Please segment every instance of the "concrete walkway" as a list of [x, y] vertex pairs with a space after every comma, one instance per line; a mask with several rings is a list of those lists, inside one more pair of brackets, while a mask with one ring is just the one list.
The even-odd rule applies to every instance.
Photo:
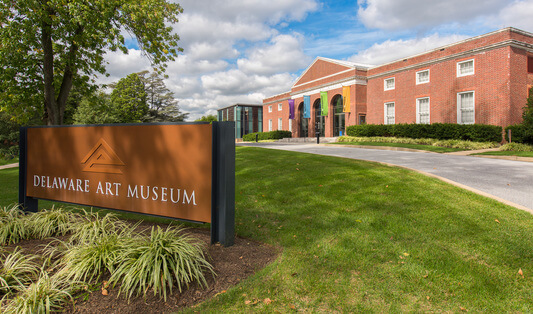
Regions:
[[454, 154], [442, 154], [414, 151], [387, 150], [382, 148], [361, 148], [331, 145], [273, 143], [251, 143], [238, 145], [254, 146], [268, 148], [348, 158], [371, 161], [408, 168], [442, 180], [482, 195], [487, 196], [507, 204], [533, 213], [533, 162], [499, 159], [484, 158]]
[[19, 165], [18, 163], [15, 163], [11, 164], [0, 166], [0, 170], [5, 169], [18, 167]]

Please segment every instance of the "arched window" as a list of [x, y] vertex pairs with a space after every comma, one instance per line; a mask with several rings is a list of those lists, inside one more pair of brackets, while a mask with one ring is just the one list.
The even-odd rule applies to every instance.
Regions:
[[325, 135], [325, 117], [321, 115], [321, 106], [320, 99], [316, 99], [313, 105], [313, 106], [315, 114], [315, 125], [313, 126], [316, 132], [318, 126], [318, 130], [320, 133], [320, 137], [324, 137]]
[[304, 104], [305, 103], [301, 102], [298, 107], [299, 113], [299, 123], [300, 121], [299, 128], [299, 137], [307, 137], [309, 136], [308, 127], [309, 120], [308, 118], [304, 118]]
[[340, 95], [335, 95], [332, 100], [331, 105], [333, 108], [334, 115], [333, 116], [333, 136], [340, 136], [345, 135], [345, 114], [343, 111], [343, 105], [342, 96]]

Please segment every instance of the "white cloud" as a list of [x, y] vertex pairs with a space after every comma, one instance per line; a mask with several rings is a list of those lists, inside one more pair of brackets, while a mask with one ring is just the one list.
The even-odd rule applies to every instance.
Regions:
[[468, 38], [466, 36], [456, 35], [444, 36], [444, 37], [434, 33], [433, 35], [422, 38], [402, 40], [388, 40], [382, 43], [375, 44], [369, 48], [358, 53], [347, 59], [350, 61], [366, 64], [378, 65], [427, 51]]
[[438, 1], [416, 0], [361, 0], [359, 4], [358, 17], [364, 25], [370, 28], [376, 28], [388, 30], [393, 30], [415, 28], [431, 28], [442, 24], [455, 23], [468, 23], [481, 16], [489, 16], [501, 10], [512, 2], [511, 0], [485, 0], [480, 2], [479, 0], [454, 0]]
[[526, 31], [533, 32], [533, 19], [531, 15], [533, 11], [533, 0], [527, 0], [525, 1], [516, 1], [499, 12], [497, 18], [497, 22], [499, 25], [499, 27], [503, 27], [512, 26]]
[[239, 59], [237, 62], [238, 68], [246, 73], [253, 73], [263, 75], [268, 75], [283, 72], [293, 72], [301, 69], [307, 65], [312, 59], [303, 53], [303, 42], [301, 36], [296, 34], [295, 36], [289, 35], [278, 35], [271, 40], [271, 45], [266, 45], [255, 47], [248, 53], [248, 58]]
[[109, 52], [105, 55], [105, 59], [108, 63], [107, 68], [106, 66], [107, 72], [111, 75], [108, 77], [101, 77], [99, 81], [100, 84], [106, 84], [117, 81], [121, 78], [125, 77], [130, 74], [133, 73], [151, 69], [150, 63], [148, 59], [142, 55], [141, 50], [130, 49], [127, 55], [120, 51]]

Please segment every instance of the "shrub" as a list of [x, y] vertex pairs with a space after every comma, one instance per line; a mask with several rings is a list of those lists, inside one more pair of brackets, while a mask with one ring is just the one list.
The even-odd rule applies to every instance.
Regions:
[[19, 144], [19, 125], [11, 120], [10, 116], [6, 113], [0, 111], [0, 159], [5, 159], [7, 160], [12, 159], [18, 156]]
[[258, 140], [276, 140], [284, 138], [288, 138], [292, 137], [292, 131], [276, 130], [275, 131], [265, 132], [260, 132], [250, 133], [243, 136], [243, 140], [249, 142], [257, 140], [256, 139], [256, 133], [258, 136]]
[[175, 281], [181, 293], [183, 286], [195, 281], [202, 285], [207, 285], [203, 272], [207, 271], [213, 273], [213, 268], [207, 261], [200, 245], [187, 236], [183, 235], [181, 229], [170, 227], [164, 230], [157, 226], [157, 229], [152, 228], [150, 238], [146, 239], [139, 237], [132, 240], [124, 249], [118, 257], [120, 262], [110, 279], [110, 285], [120, 283], [119, 294], [123, 292], [130, 298], [135, 293], [145, 295], [149, 288], [154, 290], [154, 295], [163, 294], [165, 301], [167, 288], [171, 291]]
[[9, 314], [14, 313], [43, 313], [60, 312], [68, 300], [73, 301], [72, 293], [82, 289], [82, 284], [78, 282], [74, 282], [58, 276], [50, 276], [45, 271], [41, 271], [40, 278], [22, 291], [22, 293], [9, 302], [6, 307], [2, 308], [3, 313]]
[[13, 291], [22, 290], [25, 285], [37, 278], [39, 271], [39, 269], [33, 261], [37, 256], [33, 256], [29, 257], [21, 253], [17, 246], [12, 253], [8, 252], [3, 252], [0, 257], [0, 293], [5, 294]]
[[494, 148], [500, 145], [494, 142], [477, 142], [458, 140], [442, 140], [425, 138], [415, 139], [407, 138], [385, 137], [359, 137], [343, 136], [338, 138], [338, 142], [361, 142], [394, 143], [408, 144], [429, 145], [441, 147], [456, 148], [467, 150], [481, 149]]
[[530, 133], [527, 127], [523, 124], [514, 124], [516, 125], [511, 125], [506, 127], [505, 130], [505, 138], [508, 143], [509, 141], [509, 129], [511, 132], [511, 142], [521, 143], [533, 145], [533, 134]]
[[16, 243], [22, 240], [30, 238], [31, 231], [28, 225], [28, 220], [23, 212], [18, 205], [13, 205], [9, 207], [4, 207], [0, 208], [0, 244], [4, 245]]
[[469, 125], [435, 123], [433, 124], [405, 124], [383, 125], [372, 125], [372, 124], [348, 126], [346, 132], [347, 135], [356, 137], [360, 136], [369, 137], [391, 137], [414, 138], [432, 138], [442, 140], [452, 139], [455, 140], [465, 140], [479, 142], [500, 142], [502, 138], [502, 128], [498, 126], [477, 124]]
[[512, 142], [504, 145], [500, 147], [500, 151], [514, 151], [529, 152], [533, 152], [533, 146], [531, 145], [519, 143]]

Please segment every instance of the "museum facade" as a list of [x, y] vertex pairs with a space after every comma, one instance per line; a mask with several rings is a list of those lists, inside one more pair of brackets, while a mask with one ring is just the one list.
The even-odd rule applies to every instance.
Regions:
[[497, 125], [504, 127], [521, 122], [522, 112], [528, 96], [528, 90], [533, 84], [533, 34], [514, 28], [506, 28], [385, 64], [373, 66], [319, 57], [303, 72], [289, 91], [263, 99], [263, 131], [280, 130], [291, 130], [294, 137], [315, 137], [317, 129], [321, 136], [331, 137], [345, 134], [346, 126], [364, 124], [433, 123], [484, 124]]

